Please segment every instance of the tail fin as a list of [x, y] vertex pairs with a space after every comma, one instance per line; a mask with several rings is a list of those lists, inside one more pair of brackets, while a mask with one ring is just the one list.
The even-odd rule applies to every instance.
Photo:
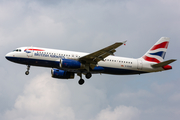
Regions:
[[167, 37], [162, 37], [154, 44], [156, 45], [152, 46], [150, 50], [145, 53], [142, 58], [146, 61], [159, 63], [164, 61], [164, 59], [166, 52], [169, 42], [169, 38]]

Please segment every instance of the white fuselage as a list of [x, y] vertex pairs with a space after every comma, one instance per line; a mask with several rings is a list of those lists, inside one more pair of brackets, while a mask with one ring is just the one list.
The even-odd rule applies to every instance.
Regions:
[[[60, 68], [59, 63], [60, 63], [60, 59], [69, 59], [78, 60], [79, 58], [84, 56], [88, 54], [88, 53], [77, 52], [71, 51], [60, 50], [43, 48], [35, 47], [21, 47], [19, 48], [18, 48], [14, 51], [7, 54], [6, 57], [10, 61], [22, 64], [36, 66], [48, 67], [66, 70], [68, 71], [77, 73], [79, 71], [84, 71], [81, 69], [66, 69]], [[153, 72], [161, 71], [165, 70], [161, 67], [157, 68], [152, 68], [151, 65], [156, 63], [146, 61], [140, 58], [138, 59], [129, 58], [113, 56], [108, 56], [103, 60], [99, 62], [98, 63], [95, 68], [90, 71], [93, 73], [97, 73], [116, 74], [122, 75], [129, 74], [137, 74]]]

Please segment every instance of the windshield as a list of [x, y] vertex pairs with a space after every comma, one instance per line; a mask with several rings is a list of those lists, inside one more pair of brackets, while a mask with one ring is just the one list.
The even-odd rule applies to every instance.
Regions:
[[21, 49], [15, 49], [17, 50], [13, 50], [13, 52], [21, 52]]

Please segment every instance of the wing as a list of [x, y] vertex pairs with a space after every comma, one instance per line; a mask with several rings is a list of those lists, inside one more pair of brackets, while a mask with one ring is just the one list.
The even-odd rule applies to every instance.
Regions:
[[116, 51], [115, 49], [125, 43], [127, 42], [125, 41], [123, 42], [118, 42], [111, 45], [107, 47], [97, 51], [84, 56], [80, 58], [79, 59], [80, 62], [86, 64], [92, 64], [96, 65], [99, 61], [104, 60], [104, 58], [105, 58], [110, 55], [113, 55]]

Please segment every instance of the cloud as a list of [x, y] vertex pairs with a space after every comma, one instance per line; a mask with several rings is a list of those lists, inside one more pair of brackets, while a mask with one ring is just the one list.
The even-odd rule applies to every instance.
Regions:
[[[143, 119], [152, 119], [155, 114], [157, 118], [168, 119], [172, 114], [175, 119], [179, 117], [179, 106], [175, 104], [179, 103], [179, 93], [172, 90], [173, 89], [178, 89], [178, 84], [170, 83], [169, 89], [167, 89], [167, 83], [160, 85], [156, 83], [152, 84], [152, 86], [156, 85], [155, 86], [156, 90], [152, 87], [152, 91], [142, 90], [131, 92], [126, 90], [118, 93], [111, 99], [112, 96], [106, 93], [107, 90], [98, 89], [90, 84], [86, 83], [84, 86], [74, 85], [78, 83], [71, 81], [58, 80], [50, 78], [49, 73], [45, 73], [37, 76], [31, 80], [25, 86], [22, 94], [18, 95], [13, 107], [5, 112], [5, 113], [0, 115], [1, 119], [5, 120], [9, 120], [13, 119], [18, 120], [30, 120], [34, 119], [45, 120], [61, 119], [78, 120], [84, 119], [95, 120], [107, 120], [111, 119], [115, 120], [124, 119], [130, 120]], [[162, 116], [165, 112], [167, 115]], [[166, 93], [168, 93], [168, 97], [163, 91]], [[161, 94], [161, 98], [157, 97]], [[161, 89], [161, 92], [156, 91]]]
[[[1, 112], [0, 116], [2, 120], [9, 120], [13, 119], [18, 120], [30, 120], [34, 119], [45, 120], [61, 119], [74, 120], [79, 120], [83, 119], [92, 120], [107, 120], [111, 119], [115, 120], [124, 119], [130, 120], [143, 119], [150, 119], [154, 118], [153, 115], [160, 119], [169, 119], [169, 116], [173, 116], [176, 120], [179, 116], [179, 105], [177, 105], [179, 102], [179, 93], [172, 90], [174, 89], [178, 89], [178, 84], [169, 83], [171, 89], [167, 89], [167, 83], [159, 85], [154, 83], [156, 89], [161, 89], [160, 93], [152, 87], [152, 91], [142, 90], [132, 92], [128, 91], [123, 91], [119, 92], [112, 97], [110, 94], [107, 94], [106, 90], [99, 89], [88, 83], [82, 86], [76, 85], [77, 83], [70, 80], [68, 81], [54, 79], [50, 77], [49, 73], [45, 73], [37, 76], [31, 80], [25, 86], [22, 94], [18, 95], [13, 107], [10, 109], [5, 111], [3, 115]], [[108, 89], [108, 93], [113, 90]], [[164, 94], [163, 90], [169, 94]], [[166, 113], [166, 115], [162, 114]]]
[[138, 109], [141, 113], [139, 116], [139, 119], [145, 119], [149, 120], [153, 118], [152, 115], [156, 116], [156, 118], [161, 119], [167, 119], [167, 120], [173, 117], [173, 119], [178, 119], [179, 117], [179, 104], [178, 104], [180, 99], [179, 88], [179, 81], [174, 81], [172, 82], [167, 82], [163, 84], [153, 83], [151, 85], [151, 89], [146, 90], [130, 91], [124, 90], [126, 91], [121, 92], [115, 97], [113, 102], [128, 106], [132, 106]]
[[[31, 69], [31, 73], [28, 77], [24, 76], [25, 66], [18, 65], [5, 60], [4, 55], [17, 47], [24, 46], [35, 46], [62, 49], [86, 52], [93, 52], [115, 42], [120, 41], [128, 40], [127, 45], [117, 49], [116, 55], [120, 56], [139, 57], [145, 53], [161, 36], [167, 36], [171, 38], [170, 44], [166, 58], [180, 58], [177, 53], [180, 49], [178, 45], [180, 39], [179, 34], [180, 29], [179, 12], [180, 5], [178, 0], [174, 1], [170, 0], [146, 1], [141, 0], [129, 1], [118, 0], [106, 1], [102, 0], [96, 1], [90, 1], [74, 0], [76, 1], [53, 0], [52, 2], [39, 0], [40, 1], [15, 1], [11, 0], [7, 1], [0, 1], [0, 43], [1, 49], [0, 54], [2, 59], [0, 69], [1, 76], [0, 85], [0, 118], [5, 119], [52, 119], [75, 119], [79, 120], [84, 119], [93, 119], [97, 120], [101, 119], [107, 114], [107, 118], [121, 119], [119, 118], [131, 119], [136, 118], [149, 120], [158, 118], [161, 119], [179, 119], [179, 83], [173, 80], [179, 80], [179, 61], [173, 63], [173, 70], [160, 73], [155, 73], [147, 75], [135, 76], [125, 76], [95, 75], [82, 86], [76, 84], [79, 77], [74, 80], [65, 81], [61, 80], [51, 79], [49, 73], [40, 74], [49, 69], [33, 67]], [[33, 75], [38, 77], [32, 79]], [[129, 117], [126, 113], [130, 115]]]
[[103, 110], [99, 113], [95, 119], [96, 120], [138, 120], [140, 113], [141, 113], [140, 110], [136, 109], [138, 108], [132, 107], [123, 106], [119, 106], [117, 107], [113, 110], [112, 111], [110, 107], [109, 107]]
[[86, 84], [88, 85], [80, 86], [78, 85], [76, 80], [73, 81], [69, 80], [62, 80], [51, 78], [49, 73], [43, 73], [45, 74], [40, 74], [35, 77], [32, 79], [30, 79], [28, 83], [24, 86], [23, 93], [17, 96], [16, 100], [14, 102], [13, 100], [14, 104], [12, 107], [0, 114], [0, 119], [5, 120], [13, 120], [11, 119], [19, 120], [23, 119], [26, 120], [30, 120], [34, 119], [45, 120], [61, 119], [74, 120], [87, 119], [91, 118], [97, 114], [102, 108], [106, 107], [107, 101], [105, 91], [101, 90], [98, 89], [93, 86]]
[[169, 91], [171, 91], [174, 87], [174, 83], [167, 83], [160, 85], [156, 83], [154, 83], [151, 85], [153, 90], [158, 93], [163, 94], [164, 93], [165, 94]]
[[4, 115], [4, 119], [9, 120], [15, 119], [18, 120], [22, 119], [26, 120], [39, 119], [45, 120], [62, 119], [73, 120], [75, 116], [73, 111], [71, 107], [70, 106], [70, 93], [66, 85], [62, 83], [58, 83], [57, 81], [49, 79], [49, 74], [43, 74], [36, 77], [27, 85], [25, 87], [23, 94], [18, 96], [14, 105], [14, 107], [12, 110], [8, 110]]
[[180, 100], [180, 93], [176, 93], [169, 98], [169, 99], [174, 102], [179, 102]]
[[[64, 119], [69, 120], [90, 119], [101, 120], [106, 113], [105, 119], [111, 118], [118, 119], [122, 118], [126, 118], [130, 120], [139, 116], [140, 112], [138, 109], [133, 107], [119, 106], [112, 110], [109, 105], [106, 109], [107, 103], [107, 99], [104, 91], [97, 89], [90, 85], [85, 86], [79, 86], [75, 87], [70, 84], [68, 86], [64, 83], [58, 80], [50, 78], [49, 73], [45, 73], [39, 75], [34, 78], [27, 84], [25, 86], [22, 94], [18, 96], [16, 100], [13, 108], [8, 110], [3, 114], [0, 115], [1, 119], [6, 120], [13, 120], [11, 119], [18, 120], [29, 120], [36, 119], [43, 120]], [[81, 88], [81, 87], [83, 87], [83, 92]], [[76, 91], [72, 90], [76, 88]], [[80, 98], [76, 96], [82, 96]], [[98, 116], [95, 119], [94, 116]]]

